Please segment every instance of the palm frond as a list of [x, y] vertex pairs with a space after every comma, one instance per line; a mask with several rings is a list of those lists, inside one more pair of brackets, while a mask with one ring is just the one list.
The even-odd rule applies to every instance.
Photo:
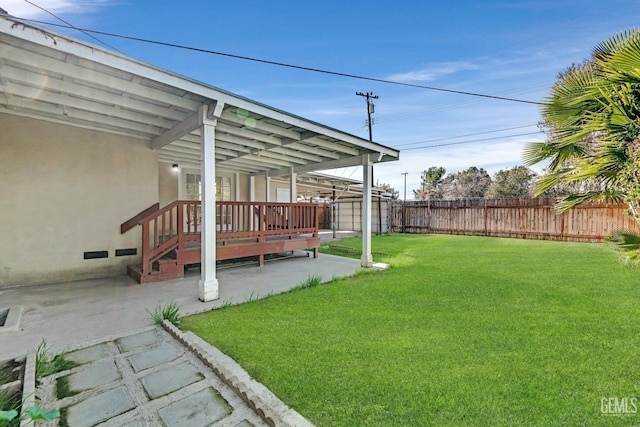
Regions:
[[542, 176], [534, 183], [533, 193], [535, 197], [537, 197], [556, 186], [561, 181], [562, 175], [557, 173], [551, 173]]
[[628, 29], [614, 35], [608, 39], [601, 42], [593, 49], [593, 56], [596, 61], [606, 61], [610, 56], [622, 51], [630, 39], [631, 41], [635, 36], [636, 38], [639, 30], [633, 29]]
[[542, 142], [532, 142], [526, 144], [522, 152], [522, 157], [524, 162], [526, 166], [531, 166], [549, 158], [552, 154], [551, 146], [549, 144]]
[[564, 196], [558, 199], [555, 207], [558, 212], [565, 212], [585, 202], [600, 201], [606, 197], [602, 191], [589, 191], [585, 192]]

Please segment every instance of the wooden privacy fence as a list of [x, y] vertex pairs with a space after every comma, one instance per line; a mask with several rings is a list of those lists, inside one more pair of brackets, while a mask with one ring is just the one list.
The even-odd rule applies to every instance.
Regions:
[[640, 224], [626, 214], [627, 206], [595, 203], [582, 205], [561, 214], [554, 209], [555, 199], [543, 198], [524, 198], [520, 199], [486, 199], [409, 201], [405, 204], [401, 201], [397, 201], [390, 205], [391, 232], [456, 234], [519, 238], [592, 242], [603, 242], [610, 234], [618, 230], [629, 230], [640, 234]]

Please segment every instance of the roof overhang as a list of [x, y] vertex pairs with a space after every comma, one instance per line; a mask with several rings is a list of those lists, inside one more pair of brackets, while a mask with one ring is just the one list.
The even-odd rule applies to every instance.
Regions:
[[0, 15], [0, 113], [12, 114], [120, 135], [145, 141], [149, 148], [156, 150], [160, 161], [200, 168], [200, 125], [198, 115], [203, 106], [216, 115], [216, 169], [222, 171], [274, 176], [397, 160], [399, 151], [282, 111], [73, 38], [34, 26], [7, 15]]
[[[299, 194], [328, 196], [335, 195], [342, 199], [348, 196], [352, 197], [361, 198], [364, 191], [362, 181], [355, 179], [313, 172], [308, 173], [304, 173], [296, 175], [296, 180]], [[376, 187], [372, 187], [372, 196], [378, 198], [388, 198], [385, 190]], [[282, 177], [283, 182], [289, 182], [290, 177]], [[274, 180], [278, 181], [278, 177], [275, 177]]]

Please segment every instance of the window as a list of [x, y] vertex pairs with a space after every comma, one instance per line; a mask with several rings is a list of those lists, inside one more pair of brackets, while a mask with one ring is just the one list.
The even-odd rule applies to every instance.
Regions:
[[[202, 185], [201, 174], [196, 173], [186, 172], [184, 176], [185, 186], [185, 200], [201, 200], [202, 196]], [[233, 192], [233, 180], [231, 176], [216, 176], [216, 200], [221, 201], [231, 201]]]
[[186, 185], [185, 198], [187, 200], [201, 200], [201, 175], [192, 173], [186, 173], [185, 178]]
[[216, 201], [232, 201], [232, 181], [231, 177], [225, 176], [216, 176]]

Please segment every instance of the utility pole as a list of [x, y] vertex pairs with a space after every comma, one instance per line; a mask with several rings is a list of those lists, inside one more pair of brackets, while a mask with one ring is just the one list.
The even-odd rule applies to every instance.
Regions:
[[[369, 133], [369, 141], [373, 143], [372, 134], [372, 123], [371, 116], [374, 112], [374, 105], [371, 99], [378, 99], [378, 96], [376, 96], [371, 92], [361, 93], [363, 92], [356, 92], [356, 96], [362, 96], [366, 98], [367, 108], [367, 121]], [[370, 185], [372, 185], [374, 181], [373, 170], [373, 166], [371, 166], [371, 180]], [[364, 190], [363, 192], [363, 201], [362, 208], [364, 213], [364, 202], [365, 204], [364, 195]], [[381, 218], [379, 221], [379, 229], [381, 232]], [[380, 198], [378, 198], [379, 204], [380, 205]], [[380, 206], [378, 210], [380, 214]], [[369, 214], [370, 218], [371, 216], [370, 212]], [[371, 221], [371, 217], [369, 220]], [[366, 202], [369, 203], [370, 201]]]
[[368, 119], [367, 121], [369, 133], [369, 141], [372, 142], [372, 123], [371, 116], [375, 111], [375, 106], [371, 100], [380, 98], [372, 93], [374, 92], [368, 92], [364, 93], [360, 92], [356, 92], [356, 95], [365, 97], [367, 104], [367, 111]]

